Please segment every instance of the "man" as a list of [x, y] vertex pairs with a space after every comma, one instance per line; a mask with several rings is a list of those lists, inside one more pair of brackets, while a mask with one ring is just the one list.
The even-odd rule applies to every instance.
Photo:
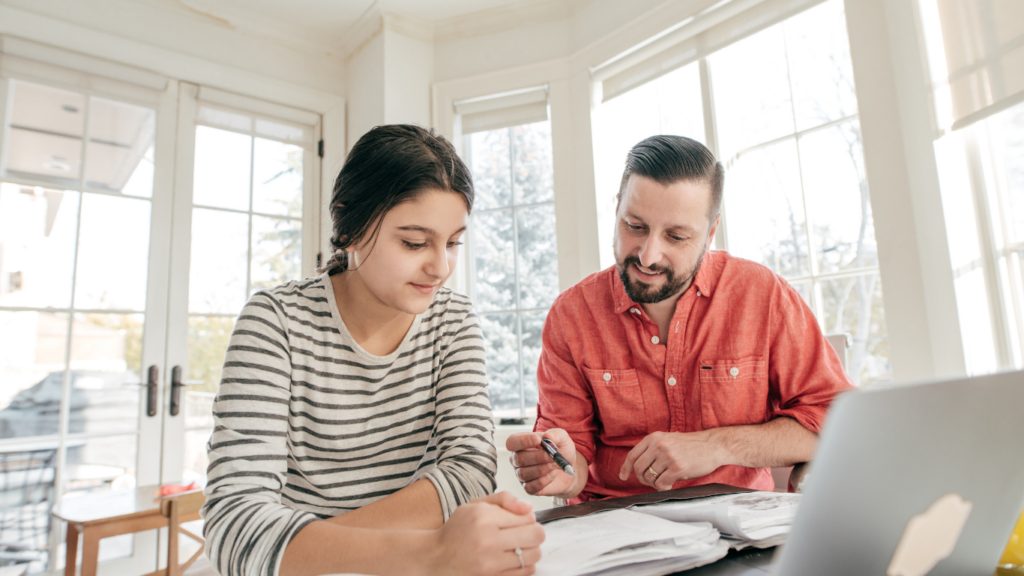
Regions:
[[[517, 475], [529, 494], [560, 497], [572, 503], [717, 482], [762, 490], [775, 488], [768, 468], [809, 462], [829, 404], [837, 393], [852, 387], [835, 353], [824, 338], [810, 309], [792, 287], [765, 267], [709, 248], [719, 224], [724, 172], [709, 150], [698, 142], [678, 136], [654, 136], [639, 143], [629, 153], [618, 196], [614, 242], [616, 266], [590, 276], [557, 297], [547, 317], [538, 369], [539, 399], [535, 432], [512, 435], [506, 443]], [[538, 446], [542, 437], [552, 440], [577, 471], [575, 477], [564, 474]]]

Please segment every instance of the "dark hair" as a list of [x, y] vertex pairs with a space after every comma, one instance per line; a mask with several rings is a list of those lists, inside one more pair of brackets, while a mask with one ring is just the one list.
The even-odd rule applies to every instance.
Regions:
[[659, 135], [647, 138], [634, 146], [627, 155], [625, 168], [620, 185], [619, 200], [625, 189], [630, 176], [634, 174], [650, 178], [663, 185], [667, 185], [680, 181], [690, 181], [707, 183], [711, 190], [711, 202], [708, 216], [711, 221], [720, 213], [724, 182], [724, 170], [721, 163], [717, 161], [709, 149], [699, 142], [683, 136]]
[[333, 253], [318, 271], [333, 274], [346, 271], [348, 263], [348, 254], [344, 249], [358, 243], [369, 234], [373, 237], [378, 233], [384, 215], [397, 205], [415, 198], [418, 194], [431, 189], [448, 191], [462, 195], [467, 205], [467, 211], [471, 211], [474, 198], [474, 188], [469, 170], [459, 157], [451, 143], [433, 131], [412, 125], [386, 125], [375, 127], [361, 137], [350, 152], [335, 182], [330, 207], [332, 226], [331, 242]]

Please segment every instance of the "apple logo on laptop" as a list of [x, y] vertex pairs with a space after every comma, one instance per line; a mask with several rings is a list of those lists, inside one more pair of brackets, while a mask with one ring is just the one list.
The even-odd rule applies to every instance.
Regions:
[[924, 576], [941, 561], [952, 554], [972, 509], [973, 505], [956, 494], [947, 494], [936, 500], [926, 511], [911, 518], [899, 542], [887, 571], [887, 576]]

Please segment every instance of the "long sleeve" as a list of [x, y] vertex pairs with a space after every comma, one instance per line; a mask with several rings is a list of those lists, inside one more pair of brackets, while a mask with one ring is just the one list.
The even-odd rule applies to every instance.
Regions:
[[484, 359], [483, 336], [476, 316], [471, 312], [469, 300], [452, 293], [452, 303], [463, 310], [452, 309], [450, 313], [453, 317], [445, 328], [443, 339], [446, 345], [436, 388], [436, 416], [433, 435], [438, 452], [436, 466], [424, 474], [434, 485], [438, 492], [446, 522], [456, 507], [472, 499], [491, 494], [496, 489], [495, 476], [497, 467], [496, 452], [493, 442], [494, 427], [488, 394]]
[[291, 363], [287, 332], [287, 318], [281, 304], [266, 293], [257, 293], [244, 308], [236, 324], [226, 355], [221, 384], [213, 406], [214, 430], [208, 447], [209, 461], [206, 503], [202, 510], [207, 557], [222, 576], [276, 575], [287, 543], [302, 528], [317, 518], [314, 514], [297, 510], [282, 503], [281, 492], [287, 478], [289, 408]]

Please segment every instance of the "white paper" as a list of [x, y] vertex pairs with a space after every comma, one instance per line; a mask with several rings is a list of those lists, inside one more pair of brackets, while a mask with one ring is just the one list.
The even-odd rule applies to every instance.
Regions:
[[682, 501], [672, 501], [656, 504], [633, 507], [636, 511], [679, 522], [709, 522], [724, 535], [737, 539], [753, 541], [768, 539], [787, 533], [796, 515], [801, 496], [797, 494], [787, 494], [771, 492], [751, 492]]

